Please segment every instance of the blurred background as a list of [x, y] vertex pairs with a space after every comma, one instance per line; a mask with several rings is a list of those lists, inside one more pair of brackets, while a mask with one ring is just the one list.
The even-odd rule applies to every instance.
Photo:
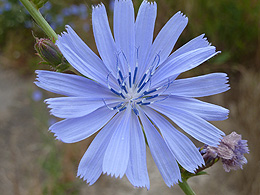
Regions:
[[[102, 176], [92, 187], [76, 177], [77, 167], [81, 158], [93, 137], [81, 142], [73, 144], [65, 144], [55, 140], [54, 136], [48, 131], [48, 126], [59, 120], [49, 115], [43, 100], [55, 95], [39, 89], [33, 84], [36, 69], [49, 69], [49, 67], [39, 64], [40, 58], [35, 55], [33, 35], [40, 38], [46, 37], [27, 12], [17, 0], [0, 0], [0, 140], [0, 192], [7, 195], [42, 194], [104, 194], [108, 195], [133, 194], [151, 195], [164, 194], [183, 194], [179, 187], [168, 188], [164, 183], [151, 157], [149, 149], [147, 153], [148, 165], [151, 187], [149, 191], [145, 189], [135, 189], [124, 176], [123, 180]], [[202, 99], [223, 106], [230, 109], [230, 118], [225, 121], [212, 123], [228, 134], [235, 131], [248, 141], [250, 152], [246, 157], [248, 161], [243, 170], [225, 172], [220, 162], [208, 170], [208, 175], [192, 178], [188, 181], [197, 194], [223, 194], [256, 195], [260, 194], [260, 105], [260, 0], [220, 0], [216, 1], [200, 0], [157, 0], [158, 8], [158, 13], [155, 32], [155, 36], [173, 14], [180, 10], [188, 16], [189, 23], [176, 44], [175, 49], [204, 32], [210, 41], [222, 53], [195, 69], [187, 72], [181, 77], [195, 76], [215, 72], [227, 72], [230, 78], [231, 90], [225, 93]], [[100, 0], [69, 0], [57, 1], [51, 0], [39, 10], [57, 33], [63, 32], [65, 24], [70, 24], [85, 42], [96, 52], [96, 48], [92, 32], [91, 19], [91, 6], [100, 3]], [[101, 0], [105, 4], [112, 25], [113, 1]], [[143, 0], [134, 0], [135, 12]], [[201, 143], [196, 142], [197, 147], [202, 146]]]

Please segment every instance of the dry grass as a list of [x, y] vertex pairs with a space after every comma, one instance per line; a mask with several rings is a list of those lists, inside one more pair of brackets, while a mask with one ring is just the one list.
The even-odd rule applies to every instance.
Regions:
[[240, 69], [241, 74], [241, 78], [237, 83], [233, 83], [234, 92], [230, 98], [230, 103], [231, 115], [230, 117], [234, 130], [242, 134], [243, 138], [248, 140], [250, 152], [247, 156], [248, 162], [243, 171], [238, 173], [240, 173], [238, 177], [232, 177], [233, 182], [232, 183], [237, 186], [241, 194], [247, 195], [250, 194], [260, 194], [260, 185], [259, 187], [260, 179], [260, 140], [259, 142], [260, 134], [260, 72], [250, 71], [246, 70], [241, 67]]

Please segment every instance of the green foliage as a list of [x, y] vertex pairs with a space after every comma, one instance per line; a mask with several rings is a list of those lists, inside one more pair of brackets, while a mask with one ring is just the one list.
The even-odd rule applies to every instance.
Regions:
[[[211, 43], [217, 47], [217, 49], [222, 51], [223, 53], [214, 58], [219, 63], [233, 62], [234, 63], [243, 63], [252, 65], [252, 61], [256, 58], [257, 45], [259, 36], [260, 5], [259, 1], [251, 0], [243, 0], [239, 1], [235, 0], [228, 0], [230, 1], [222, 0], [215, 1], [201, 0], [186, 1], [176, 0], [177, 1], [166, 0], [169, 5], [170, 9], [177, 11], [178, 10], [182, 10], [189, 18], [189, 22], [190, 24], [186, 30], [186, 33], [188, 30], [188, 37], [192, 37], [200, 34], [205, 33]], [[247, 62], [249, 58], [251, 62]], [[158, 1], [159, 6], [161, 1]]]
[[[72, 158], [68, 155], [65, 154], [69, 152], [64, 148], [65, 144], [60, 145], [62, 144], [53, 138], [53, 134], [47, 131], [50, 121], [50, 117], [45, 104], [41, 101], [46, 98], [47, 94], [43, 92], [41, 99], [37, 101], [33, 100], [31, 103], [33, 114], [38, 125], [42, 141], [41, 146], [42, 152], [38, 159], [41, 169], [41, 190], [42, 194], [46, 195], [50, 194], [52, 195], [69, 194], [79, 194], [79, 180], [76, 180], [75, 175], [75, 169], [71, 170], [71, 160], [76, 167], [76, 164]], [[72, 170], [73, 172], [72, 177], [71, 174]]]
[[[167, 20], [175, 13], [180, 10], [188, 16], [189, 20], [189, 24], [177, 43], [176, 48], [188, 41], [192, 38], [204, 33], [210, 42], [219, 50], [223, 52], [209, 61], [217, 66], [229, 63], [229, 68], [236, 68], [238, 63], [251, 68], [257, 63], [257, 52], [259, 47], [259, 38], [260, 2], [253, 0], [240, 0], [242, 1], [232, 0], [227, 1], [225, 0], [212, 1], [204, 0], [191, 0], [187, 1], [179, 0], [157, 0], [158, 8], [158, 15], [156, 23], [155, 36]], [[2, 0], [0, 3], [0, 37], [1, 51], [5, 50], [5, 46], [9, 43], [8, 34], [18, 31], [24, 34], [29, 38], [23, 41], [33, 40], [29, 37], [31, 33], [31, 27], [35, 31], [37, 36], [42, 36], [41, 31], [33, 21], [18, 0]], [[87, 37], [88, 44], [91, 48], [95, 48], [92, 38], [91, 28], [91, 16], [80, 23], [76, 15], [64, 16], [64, 13], [68, 14], [65, 9], [69, 10], [73, 5], [79, 5], [83, 2], [79, 0], [66, 0], [61, 2], [50, 1], [40, 9], [43, 15], [48, 21], [57, 33], [59, 33], [64, 30], [64, 25], [69, 24], [74, 27], [79, 34], [85, 39]], [[109, 12], [109, 0], [87, 0], [83, 3], [87, 6], [87, 11], [91, 11], [91, 5], [103, 2], [107, 7], [108, 14], [112, 17], [111, 12]], [[81, 30], [84, 24], [90, 25], [90, 30], [86, 34]], [[134, 3], [136, 8], [135, 13], [143, 0], [135, 0]], [[25, 50], [30, 50], [30, 48], [22, 48]], [[45, 0], [34, 0], [37, 1], [47, 1]]]
[[61, 154], [60, 153], [60, 149], [58, 152], [57, 146], [53, 145], [55, 144], [53, 140], [49, 144], [51, 148], [49, 153], [46, 159], [43, 161], [42, 166], [43, 170], [44, 170], [47, 177], [42, 187], [43, 187], [43, 194], [51, 194], [55, 195], [64, 194], [77, 194], [79, 193], [79, 189], [77, 186], [77, 182], [69, 181], [65, 180], [63, 171], [64, 173], [63, 166], [62, 161], [61, 159], [65, 157]]
[[254, 5], [253, 0], [244, 0], [240, 1], [232, 0], [227, 1], [223, 0], [215, 1], [198, 0], [199, 6], [195, 10], [194, 14], [198, 16], [203, 27], [203, 28], [207, 30], [208, 34], [217, 44], [221, 50], [227, 50], [231, 56], [232, 61], [236, 61], [245, 60], [250, 56], [254, 55], [254, 53], [257, 47], [256, 41], [258, 38], [258, 22], [259, 18], [257, 16], [260, 10], [259, 3]]
[[0, 44], [3, 45], [3, 43], [5, 40], [7, 33], [10, 32], [11, 29], [24, 28], [24, 23], [25, 25], [26, 21], [30, 20], [30, 16], [28, 15], [26, 11], [19, 2], [18, 0], [10, 0], [6, 1], [0, 1], [0, 27], [1, 25], [0, 32]]

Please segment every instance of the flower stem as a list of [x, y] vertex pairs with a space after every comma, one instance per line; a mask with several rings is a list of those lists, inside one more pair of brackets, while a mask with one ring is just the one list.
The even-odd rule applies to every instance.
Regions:
[[188, 184], [186, 179], [182, 178], [182, 182], [179, 182], [179, 185], [180, 187], [186, 195], [196, 195], [194, 191], [192, 189]]
[[58, 38], [57, 34], [55, 32], [43, 17], [37, 8], [28, 0], [20, 0], [20, 1], [28, 11], [33, 18], [36, 22], [42, 29], [51, 40], [57, 40]]

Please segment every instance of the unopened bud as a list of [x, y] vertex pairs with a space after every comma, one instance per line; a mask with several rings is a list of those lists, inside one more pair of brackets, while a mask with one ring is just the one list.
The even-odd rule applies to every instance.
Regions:
[[42, 38], [40, 39], [36, 38], [35, 50], [39, 53], [38, 54], [43, 60], [51, 65], [56, 66], [62, 63], [62, 57], [63, 57], [60, 51], [56, 45], [49, 39]]
[[43, 62], [42, 63], [49, 65], [56, 70], [60, 72], [61, 72], [69, 68], [69, 64], [68, 63], [62, 54], [59, 49], [50, 39], [42, 38], [40, 39], [36, 38], [35, 49], [36, 50], [38, 55], [42, 58]]

